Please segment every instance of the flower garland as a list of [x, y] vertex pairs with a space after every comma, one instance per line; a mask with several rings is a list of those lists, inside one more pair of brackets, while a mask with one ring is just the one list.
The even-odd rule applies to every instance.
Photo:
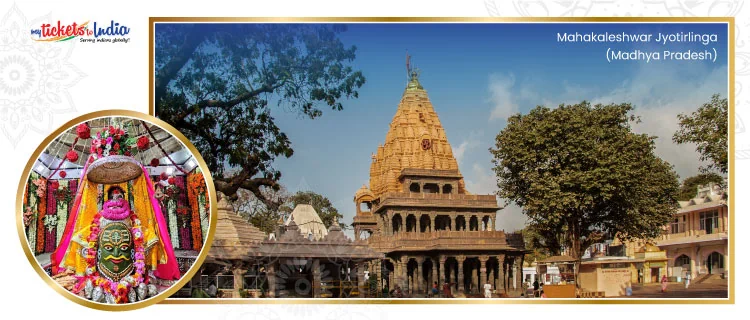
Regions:
[[39, 195], [41, 190], [41, 194], [38, 200], [38, 208], [36, 238], [36, 249], [35, 247], [37, 253], [44, 253], [44, 239], [45, 235], [44, 222], [44, 218], [46, 214], [46, 179], [40, 177], [38, 180], [45, 182], [40, 185], [37, 185], [37, 195]]
[[167, 202], [168, 222], [168, 226], [169, 230], [170, 238], [173, 248], [179, 248], [179, 236], [177, 223], [176, 210], [176, 203], [175, 199], [169, 199]]
[[[57, 202], [57, 213], [58, 221], [57, 228], [56, 247], [60, 242], [64, 233], [65, 227], [67, 223], [68, 214], [68, 207], [71, 200], [73, 199], [69, 196], [63, 198], [63, 200]], [[70, 186], [75, 181], [69, 181], [65, 180], [60, 182], [61, 184], [61, 189], [66, 191], [68, 195], [72, 194], [72, 189], [71, 191]], [[58, 200], [60, 197], [60, 193], [58, 193]]]
[[[109, 126], [103, 130], [99, 131], [91, 142], [90, 153], [95, 156], [96, 159], [111, 155], [116, 155], [135, 156], [139, 150], [145, 150], [141, 148], [143, 138], [146, 138], [145, 144], [148, 144], [148, 138], [144, 136], [137, 139], [130, 136], [127, 130], [113, 126]], [[138, 148], [133, 148], [136, 144]]]
[[96, 258], [98, 247], [98, 238], [100, 230], [101, 213], [97, 213], [94, 217], [94, 221], [90, 227], [90, 234], [88, 238], [89, 245], [86, 251], [87, 273], [83, 282], [81, 281], [79, 287], [74, 290], [74, 294], [80, 292], [87, 280], [91, 280], [92, 286], [101, 288], [103, 292], [111, 294], [115, 299], [115, 303], [124, 303], [128, 302], [128, 294], [131, 288], [137, 288], [140, 284], [144, 282], [145, 266], [145, 252], [143, 234], [141, 227], [141, 223], [134, 212], [130, 212], [131, 227], [135, 248], [135, 273], [124, 278], [118, 282], [114, 282], [100, 275], [97, 269], [97, 263]]
[[187, 188], [190, 208], [192, 209], [191, 223], [192, 239], [192, 246], [195, 251], [200, 251], [202, 246], [202, 234], [200, 210], [200, 204], [198, 200], [200, 194], [204, 193], [206, 189], [204, 177], [202, 173], [199, 172], [195, 173], [191, 173], [188, 177], [188, 184]]
[[44, 219], [44, 225], [49, 232], [50, 232], [54, 231], [57, 226], [58, 222], [58, 218], [57, 215], [46, 215]]
[[46, 210], [44, 220], [45, 233], [44, 242], [44, 253], [53, 252], [56, 246], [56, 239], [57, 235], [56, 230], [58, 220], [57, 215], [57, 204], [56, 193], [60, 186], [59, 181], [48, 179], [46, 202]]
[[29, 187], [29, 202], [27, 208], [27, 212], [33, 213], [29, 216], [27, 239], [31, 250], [36, 250], [36, 235], [37, 227], [36, 223], [37, 221], [35, 216], [38, 208], [37, 205], [38, 198], [36, 195], [36, 191], [38, 188], [34, 182], [37, 174], [32, 172], [29, 178], [29, 183], [27, 184]]

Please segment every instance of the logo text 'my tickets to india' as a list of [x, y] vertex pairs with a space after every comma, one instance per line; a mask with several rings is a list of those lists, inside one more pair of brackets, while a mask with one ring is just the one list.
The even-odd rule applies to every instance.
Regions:
[[128, 35], [130, 32], [130, 28], [113, 20], [108, 23], [103, 23], [87, 21], [81, 23], [77, 22], [65, 23], [58, 21], [54, 23], [44, 23], [38, 28], [32, 28], [30, 31], [31, 38], [36, 41], [43, 42], [59, 42], [72, 40], [77, 38], [79, 42], [102, 43], [115, 43], [119, 42], [128, 43], [130, 39]]

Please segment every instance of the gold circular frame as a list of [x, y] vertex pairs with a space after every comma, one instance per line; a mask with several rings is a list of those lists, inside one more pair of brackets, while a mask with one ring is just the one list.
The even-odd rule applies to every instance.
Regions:
[[[37, 273], [47, 284], [66, 298], [76, 303], [96, 310], [113, 311], [125, 311], [139, 309], [163, 301], [184, 286], [196, 273], [205, 259], [213, 241], [217, 217], [217, 200], [215, 187], [207, 165], [195, 146], [182, 134], [169, 124], [151, 115], [129, 110], [105, 110], [85, 114], [68, 121], [53, 132], [40, 144], [34, 152], [24, 168], [18, 188], [16, 202], [16, 223], [20, 241], [27, 258]], [[87, 300], [72, 293], [61, 286], [48, 276], [35, 257], [26, 238], [22, 215], [23, 209], [23, 196], [32, 167], [43, 151], [60, 135], [74, 126], [86, 121], [105, 117], [126, 117], [146, 121], [162, 128], [180, 141], [193, 155], [205, 178], [210, 206], [210, 218], [208, 231], [202, 248], [195, 262], [179, 280], [169, 288], [155, 296], [135, 303], [119, 304], [105, 304]]]

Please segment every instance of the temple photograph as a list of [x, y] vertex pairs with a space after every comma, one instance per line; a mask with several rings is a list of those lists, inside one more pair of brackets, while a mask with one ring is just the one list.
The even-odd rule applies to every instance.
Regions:
[[[174, 21], [154, 24], [153, 111], [156, 117], [180, 129], [205, 158], [218, 194], [217, 221], [212, 246], [197, 274], [170, 298], [193, 303], [215, 299], [309, 298], [424, 299], [728, 299], [732, 268], [728, 109], [728, 32], [722, 24], [465, 23], [199, 23]], [[716, 61], [693, 61], [688, 69], [679, 61], [613, 63], [607, 57], [608, 49], [628, 49], [632, 44], [558, 42], [558, 32], [631, 33], [644, 31], [667, 34], [695, 32], [716, 33]], [[707, 44], [686, 41], [677, 45], [681, 51], [702, 48]]]
[[140, 302], [154, 297], [178, 284], [195, 263], [207, 239], [211, 220], [211, 204], [204, 175], [199, 166], [200, 156], [193, 153], [174, 135], [160, 126], [134, 117], [118, 116], [105, 116], [77, 123], [56, 136], [33, 164], [23, 193], [23, 226], [29, 250], [43, 270], [55, 283], [76, 296], [91, 302], [105, 304], [123, 304]]

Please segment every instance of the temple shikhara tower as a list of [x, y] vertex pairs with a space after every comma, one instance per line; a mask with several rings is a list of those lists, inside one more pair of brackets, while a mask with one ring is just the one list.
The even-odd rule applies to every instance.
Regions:
[[353, 224], [356, 240], [367, 239], [369, 247], [386, 255], [381, 264], [373, 264], [371, 272], [377, 275], [381, 286], [392, 289], [398, 286], [413, 296], [425, 295], [436, 281], [441, 289], [444, 283], [453, 284], [453, 291], [466, 294], [483, 292], [483, 285], [488, 283], [499, 293], [521, 288], [521, 279], [524, 249], [523, 240], [520, 234], [509, 234], [495, 230], [498, 203], [495, 195], [475, 195], [468, 191], [442, 125], [426, 91], [419, 82], [419, 72], [408, 67], [409, 81], [394, 115], [384, 142], [372, 156], [369, 186], [362, 186], [355, 194], [354, 201], [357, 207]]

